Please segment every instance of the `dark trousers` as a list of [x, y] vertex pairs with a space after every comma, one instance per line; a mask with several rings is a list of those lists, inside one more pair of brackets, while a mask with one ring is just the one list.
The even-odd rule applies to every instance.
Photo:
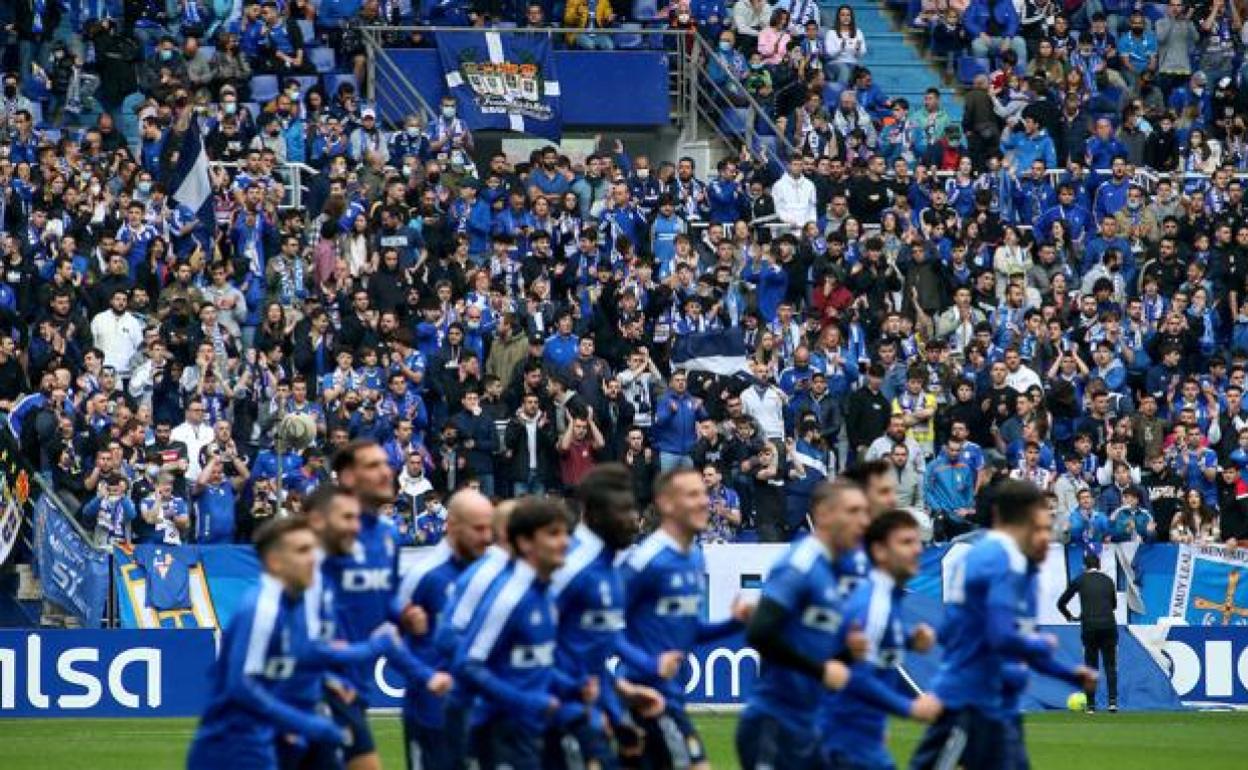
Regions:
[[[1118, 700], [1117, 681], [1117, 627], [1102, 629], [1084, 629], [1082, 633], [1085, 665], [1094, 670], [1103, 664], [1109, 703], [1116, 705]], [[1094, 694], [1089, 694], [1090, 702], [1094, 703]]]

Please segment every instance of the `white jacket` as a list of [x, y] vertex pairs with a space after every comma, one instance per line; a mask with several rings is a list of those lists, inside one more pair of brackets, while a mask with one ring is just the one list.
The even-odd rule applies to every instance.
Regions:
[[142, 348], [144, 327], [142, 322], [129, 312], [117, 315], [110, 309], [96, 315], [90, 326], [94, 343], [104, 354], [104, 365], [112, 366], [121, 378], [129, 377], [131, 365], [137, 352]]
[[799, 227], [817, 220], [816, 191], [813, 182], [803, 176], [795, 179], [787, 173], [772, 186], [772, 195], [776, 213], [782, 222]]
[[785, 435], [783, 414], [785, 401], [783, 394], [776, 386], [770, 386], [760, 395], [756, 387], [751, 386], [741, 393], [743, 412], [757, 421], [764, 437], [768, 439], [783, 439]]

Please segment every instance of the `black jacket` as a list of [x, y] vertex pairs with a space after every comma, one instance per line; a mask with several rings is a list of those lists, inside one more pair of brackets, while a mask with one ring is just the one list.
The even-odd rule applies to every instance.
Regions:
[[887, 398], [881, 393], [873, 393], [869, 388], [863, 387], [853, 392], [848, 399], [845, 422], [850, 446], [855, 448], [868, 446], [874, 439], [883, 434], [888, 425], [891, 414], [891, 406]]
[[1096, 570], [1091, 570], [1083, 573], [1070, 582], [1058, 601], [1057, 608], [1067, 620], [1074, 621], [1075, 617], [1069, 612], [1067, 604], [1078, 593], [1082, 610], [1079, 619], [1084, 631], [1112, 629], [1116, 627], [1114, 612], [1116, 608], [1117, 592], [1114, 580], [1107, 575]]

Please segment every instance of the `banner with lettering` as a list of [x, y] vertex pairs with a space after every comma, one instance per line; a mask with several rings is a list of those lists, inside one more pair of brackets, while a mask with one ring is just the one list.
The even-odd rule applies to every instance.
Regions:
[[30, 494], [31, 477], [21, 454], [10, 433], [5, 430], [0, 430], [0, 565], [4, 564], [12, 553], [19, 540]]
[[1232, 549], [1215, 545], [1188, 545], [1179, 546], [1174, 572], [1169, 605], [1169, 617], [1182, 618], [1190, 625], [1209, 626], [1248, 626], [1248, 549]]
[[495, 31], [438, 32], [437, 45], [448, 90], [456, 98], [458, 115], [471, 130], [490, 129], [527, 133], [557, 142], [561, 137], [562, 123], [561, 93], [548, 35], [537, 33], [503, 34]]
[[99, 628], [106, 607], [109, 584], [109, 552], [96, 549], [70, 522], [45, 494], [40, 496], [35, 505], [37, 566], [44, 596], [77, 618], [85, 628]]

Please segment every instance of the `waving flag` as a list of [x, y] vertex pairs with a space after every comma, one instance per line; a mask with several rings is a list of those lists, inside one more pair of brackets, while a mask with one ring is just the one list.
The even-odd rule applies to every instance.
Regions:
[[674, 367], [694, 371], [705, 371], [727, 376], [731, 376], [747, 370], [747, 357], [743, 334], [740, 328], [729, 329], [687, 334], [677, 337], [673, 345], [671, 360]]
[[189, 210], [199, 224], [193, 234], [205, 248], [211, 241], [211, 230], [216, 222], [212, 204], [212, 187], [209, 163], [198, 121], [192, 118], [183, 136], [176, 164], [169, 178], [167, 187], [173, 200], [181, 207]]
[[437, 33], [437, 44], [449, 92], [456, 98], [459, 114], [470, 129], [495, 129], [526, 133], [556, 141], [560, 140], [562, 125], [560, 90], [548, 35], [529, 33], [502, 34], [496, 31]]

